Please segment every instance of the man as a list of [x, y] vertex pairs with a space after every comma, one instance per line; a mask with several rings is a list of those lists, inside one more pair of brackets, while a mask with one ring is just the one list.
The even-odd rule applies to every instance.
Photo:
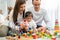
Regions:
[[[27, 8], [27, 11], [31, 11], [33, 14], [33, 18], [35, 21], [37, 25], [38, 30], [41, 31], [45, 32], [46, 30], [47, 27], [50, 31], [50, 29], [49, 25], [50, 27], [49, 22], [50, 24], [49, 19], [47, 13], [48, 12], [44, 9], [40, 7], [41, 3], [41, 0], [32, 0], [32, 2], [33, 6], [29, 8]], [[41, 25], [43, 20], [44, 20], [47, 26], [45, 27], [44, 27]]]

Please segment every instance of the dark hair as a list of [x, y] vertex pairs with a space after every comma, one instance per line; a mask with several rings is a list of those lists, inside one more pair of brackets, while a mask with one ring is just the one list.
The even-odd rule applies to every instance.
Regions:
[[[13, 13], [13, 21], [16, 26], [17, 18], [18, 14], [20, 5], [27, 3], [24, 1], [26, 0], [18, 0], [15, 5]], [[23, 19], [24, 17], [25, 9], [23, 12]]]
[[33, 19], [33, 15], [32, 12], [28, 11], [25, 13], [25, 18], [29, 17], [27, 16], [32, 16]]

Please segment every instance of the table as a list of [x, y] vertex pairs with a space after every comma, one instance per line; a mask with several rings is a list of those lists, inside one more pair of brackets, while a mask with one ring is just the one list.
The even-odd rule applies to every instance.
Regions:
[[[35, 39], [36, 40], [52, 40], [48, 38], [46, 38], [42, 39], [44, 38], [37, 38], [39, 39]], [[0, 37], [0, 40], [6, 40], [6, 37]], [[56, 38], [56, 40], [60, 40], [60, 38]], [[33, 40], [35, 40], [34, 39], [29, 38], [31, 39], [29, 40]]]

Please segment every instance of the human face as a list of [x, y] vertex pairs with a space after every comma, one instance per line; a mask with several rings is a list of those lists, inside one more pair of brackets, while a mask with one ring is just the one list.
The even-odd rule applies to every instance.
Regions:
[[32, 16], [29, 16], [25, 19], [29, 22], [32, 20]]
[[40, 0], [35, 0], [32, 2], [34, 7], [35, 11], [39, 11], [40, 5]]
[[20, 14], [21, 12], [22, 14], [25, 9], [25, 4], [21, 4], [23, 5], [20, 5], [19, 10]]

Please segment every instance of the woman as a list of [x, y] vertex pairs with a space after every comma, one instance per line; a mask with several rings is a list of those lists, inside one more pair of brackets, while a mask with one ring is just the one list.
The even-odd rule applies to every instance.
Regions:
[[[13, 12], [13, 15], [11, 12], [10, 17], [10, 26], [13, 30], [14, 29], [13, 33], [15, 31], [17, 33], [15, 30], [19, 30], [19, 26], [20, 22], [24, 19], [25, 7], [26, 1], [24, 0], [18, 0], [15, 5]], [[12, 19], [12, 20], [11, 21], [11, 19]]]
[[[16, 26], [18, 24], [16, 23], [22, 21], [23, 17], [24, 19], [25, 7], [25, 0], [19, 0], [16, 4], [14, 8], [13, 15], [13, 21]], [[19, 17], [21, 18], [19, 21]], [[19, 16], [19, 15], [20, 15], [21, 16]]]

